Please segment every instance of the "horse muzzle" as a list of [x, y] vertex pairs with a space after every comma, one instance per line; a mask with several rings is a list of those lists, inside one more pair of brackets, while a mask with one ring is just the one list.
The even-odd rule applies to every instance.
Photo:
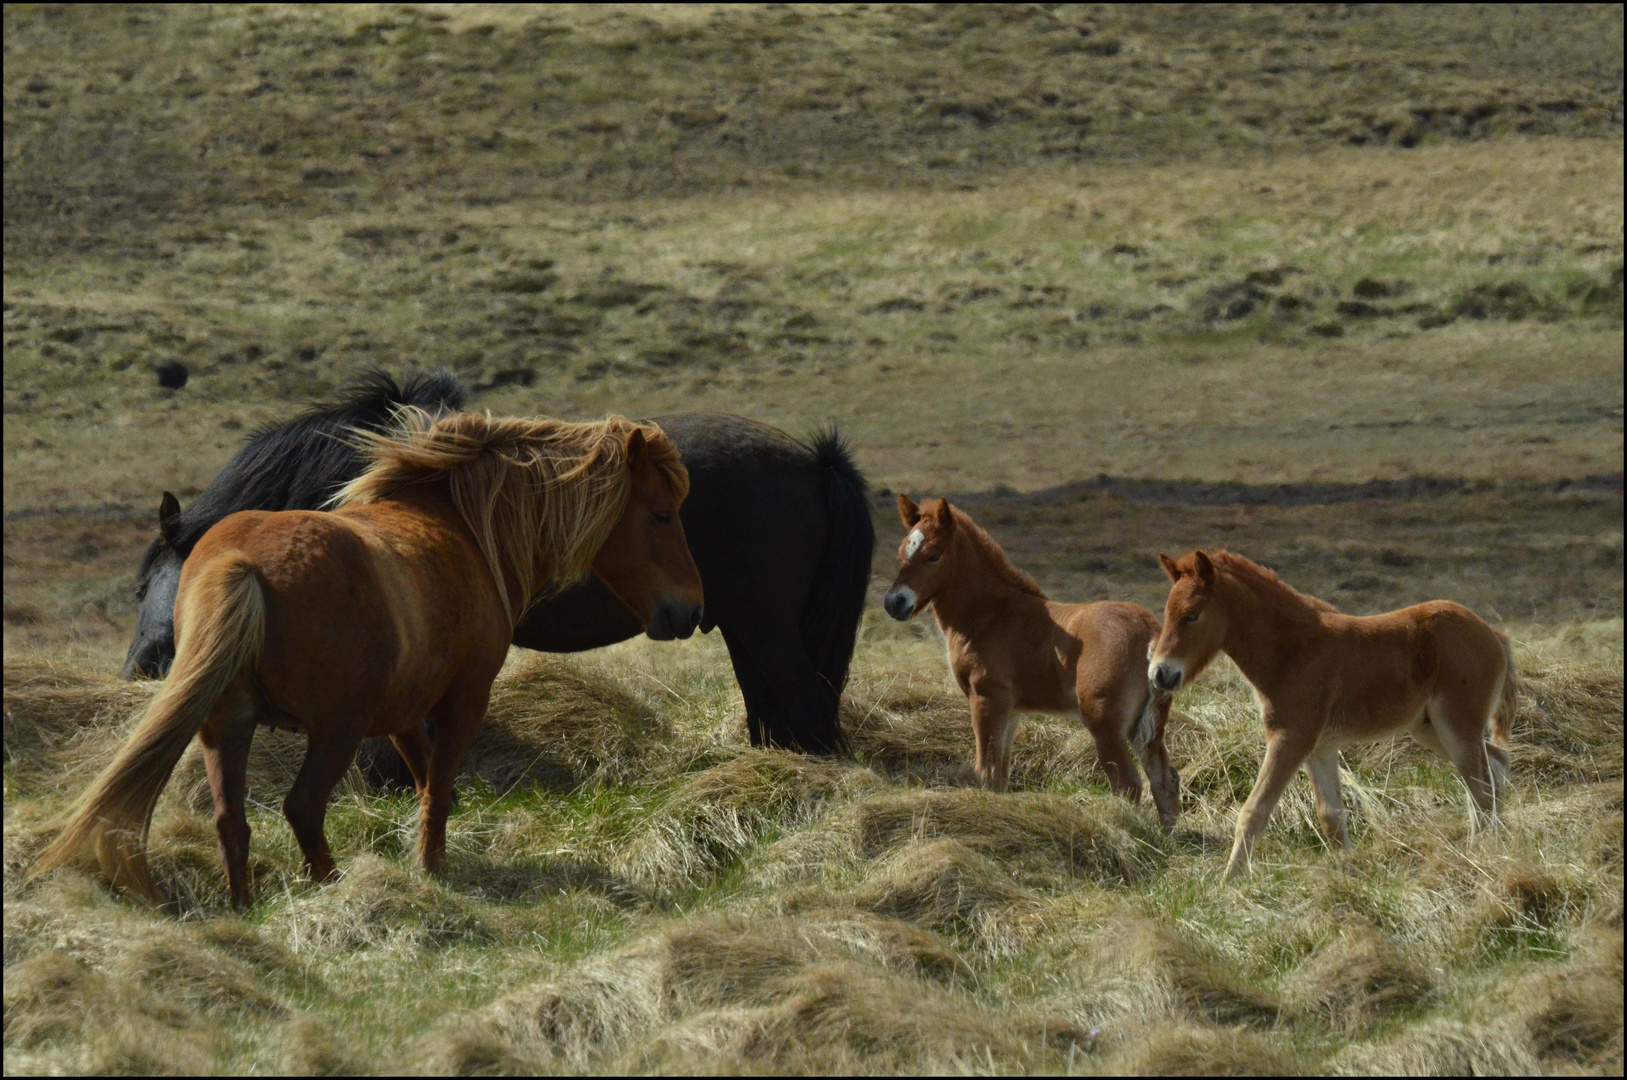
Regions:
[[646, 630], [647, 637], [656, 640], [688, 639], [702, 623], [704, 612], [703, 604], [689, 605], [663, 601], [649, 621]]
[[907, 587], [901, 587], [890, 591], [883, 597], [883, 606], [887, 613], [896, 620], [903, 621], [907, 620], [915, 613], [917, 606], [917, 598], [911, 589]]
[[1150, 663], [1148, 674], [1149, 680], [1157, 689], [1167, 692], [1172, 692], [1179, 688], [1182, 683], [1184, 674], [1182, 666], [1166, 660]]

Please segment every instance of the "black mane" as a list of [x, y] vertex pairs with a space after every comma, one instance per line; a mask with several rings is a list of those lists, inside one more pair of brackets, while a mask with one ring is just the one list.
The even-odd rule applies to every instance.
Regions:
[[[267, 425], [256, 431], [202, 493], [181, 513], [168, 539], [184, 558], [208, 529], [229, 514], [248, 509], [320, 509], [337, 489], [360, 472], [361, 460], [348, 439], [351, 428], [381, 430], [389, 424], [394, 408], [411, 404], [429, 410], [461, 410], [466, 400], [466, 389], [449, 372], [410, 373], [399, 383], [388, 373], [374, 368], [346, 388], [337, 400], [312, 406], [290, 420]], [[149, 548], [138, 574], [138, 581], [144, 579], [157, 552]]]

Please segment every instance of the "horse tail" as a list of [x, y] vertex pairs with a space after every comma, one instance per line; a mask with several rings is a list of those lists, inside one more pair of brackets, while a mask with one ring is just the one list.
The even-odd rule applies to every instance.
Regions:
[[103, 770], [76, 805], [66, 825], [36, 859], [30, 878], [68, 862], [90, 845], [110, 883], [157, 901], [160, 897], [146, 861], [146, 840], [156, 802], [183, 752], [209, 716], [219, 698], [244, 667], [258, 658], [265, 636], [265, 601], [261, 584], [245, 554], [234, 551], [210, 560], [191, 582], [178, 604], [183, 614], [176, 660], [169, 676], [112, 763]]
[[1138, 759], [1144, 759], [1147, 749], [1161, 738], [1168, 722], [1173, 696], [1171, 692], [1163, 690], [1149, 682], [1147, 700], [1130, 733], [1130, 741]]
[[853, 461], [845, 442], [834, 426], [816, 435], [811, 448], [822, 479], [828, 532], [810, 593], [800, 618], [801, 639], [814, 667], [832, 690], [819, 730], [794, 733], [804, 749], [813, 752], [837, 752], [846, 745], [838, 717], [840, 695], [845, 685], [869, 583], [875, 536], [869, 507], [867, 483]]
[[1511, 641], [1504, 633], [1493, 630], [1505, 659], [1505, 672], [1497, 702], [1492, 715], [1492, 726], [1493, 742], [1506, 749], [1510, 746], [1512, 729], [1517, 712], [1520, 681]]

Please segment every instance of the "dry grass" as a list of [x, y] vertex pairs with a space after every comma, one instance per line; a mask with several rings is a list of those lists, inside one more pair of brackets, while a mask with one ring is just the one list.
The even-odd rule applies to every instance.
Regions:
[[1620, 655], [1572, 634], [1522, 647], [1521, 661], [1539, 674], [1551, 744], [1586, 765], [1517, 772], [1506, 841], [1469, 843], [1456, 778], [1411, 751], [1347, 759], [1358, 838], [1350, 855], [1325, 851], [1297, 782], [1267, 836], [1257, 873], [1237, 889], [1216, 881], [1232, 816], [1257, 759], [1259, 724], [1245, 686], [1222, 668], [1187, 694], [1172, 750], [1191, 783], [1181, 829], [1165, 837], [1149, 811], [1108, 795], [1086, 751], [1058, 753], [1076, 733], [1062, 720], [1032, 721], [1030, 789], [997, 796], [961, 784], [966, 724], [929, 641], [898, 625], [874, 648], [893, 673], [861, 672], [853, 703], [858, 764], [752, 750], [742, 746], [722, 653], [624, 645], [603, 658], [520, 661], [502, 675], [496, 733], [453, 818], [450, 873], [435, 882], [411, 867], [412, 799], [353, 790], [335, 801], [328, 820], [344, 877], [320, 889], [298, 881], [299, 854], [275, 812], [255, 810], [254, 877], [261, 901], [249, 922], [227, 916], [210, 822], [187, 798], [165, 799], [154, 830], [154, 863], [184, 918], [127, 906], [72, 872], [24, 887], [30, 828], [73, 795], [59, 773], [107, 752], [141, 692], [33, 661], [8, 666], [8, 702], [19, 749], [7, 771], [7, 1068], [141, 1069], [173, 1029], [177, 1068], [209, 1061], [313, 1071], [385, 1068], [410, 1061], [450, 1071], [1117, 1071], [1160, 1072], [1613, 1069], [1620, 1060], [1620, 813], [1620, 771], [1589, 734], [1620, 731], [1608, 685]]

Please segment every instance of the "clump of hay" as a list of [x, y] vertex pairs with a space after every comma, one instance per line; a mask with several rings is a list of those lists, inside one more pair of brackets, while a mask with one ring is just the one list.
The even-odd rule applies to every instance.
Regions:
[[1534, 1051], [1543, 1058], [1580, 1065], [1590, 1071], [1619, 1072], [1623, 1053], [1622, 997], [1623, 936], [1619, 929], [1597, 934], [1580, 959], [1557, 970], [1538, 973], [1519, 987], [1518, 997], [1526, 999], [1524, 1029]]
[[1346, 1033], [1364, 1029], [1389, 1016], [1427, 1005], [1435, 995], [1435, 980], [1399, 943], [1372, 928], [1358, 927], [1325, 944], [1295, 971], [1288, 994], [1290, 1012], [1315, 1017]]
[[318, 887], [287, 902], [274, 918], [288, 947], [295, 955], [328, 954], [368, 947], [413, 950], [442, 947], [461, 942], [490, 941], [499, 936], [475, 903], [376, 856], [364, 855], [348, 861], [338, 882]]
[[797, 915], [749, 920], [736, 917], [702, 916], [669, 925], [513, 994], [445, 1037], [458, 1046], [453, 1057], [484, 1056], [516, 1061], [545, 1059], [567, 1068], [585, 1069], [674, 1023], [699, 1014], [722, 1011], [736, 1018], [751, 1010], [782, 1008], [810, 969], [833, 964], [871, 970], [912, 988], [918, 996], [943, 991], [930, 988], [958, 984], [970, 973], [964, 962], [932, 935], [865, 911], [829, 909]]
[[748, 750], [727, 761], [685, 777], [652, 816], [651, 824], [616, 857], [615, 868], [634, 880], [667, 891], [704, 883], [761, 839], [771, 829], [801, 826], [819, 815], [827, 804], [849, 794], [878, 788], [883, 782], [868, 770], [856, 766], [779, 751]]
[[1020, 880], [1059, 882], [1082, 876], [1098, 882], [1129, 883], [1144, 879], [1163, 862], [1164, 852], [1156, 825], [1142, 823], [1122, 801], [1105, 797], [1090, 802], [1088, 811], [1060, 797], [1039, 793], [998, 794], [977, 790], [890, 793], [864, 800], [852, 807], [852, 826], [860, 854], [870, 859], [909, 839], [955, 839], [967, 847], [998, 859]]
[[809, 966], [776, 982], [776, 1003], [752, 1009], [716, 1010], [665, 1030], [618, 1062], [623, 1067], [664, 1071], [689, 1067], [688, 1061], [723, 1068], [743, 1062], [755, 1069], [799, 1073], [918, 1072], [938, 1074], [970, 1069], [1057, 1070], [1064, 1060], [1058, 1049], [1074, 1040], [1088, 1043], [1090, 1036], [1059, 1019], [996, 1013], [963, 996], [863, 965], [839, 963]]
[[95, 674], [75, 666], [24, 655], [7, 657], [4, 664], [4, 736], [10, 783], [25, 794], [76, 793], [106, 761], [157, 689], [154, 683], [125, 681]]
[[653, 762], [668, 753], [669, 725], [645, 697], [632, 691], [608, 670], [546, 654], [528, 653], [511, 666], [494, 683], [486, 721], [466, 754], [462, 775], [481, 780], [502, 792], [523, 784], [568, 790], [586, 783], [622, 784], [641, 780]]
[[1081, 878], [1113, 884], [1144, 880], [1166, 861], [1168, 843], [1151, 816], [1112, 796], [1083, 796], [1079, 805], [1053, 795], [1037, 793], [996, 794], [980, 790], [916, 791], [889, 789], [842, 806], [817, 823], [783, 837], [754, 855], [746, 874], [754, 887], [771, 891], [862, 870], [897, 847], [917, 841], [952, 840], [993, 861], [1023, 889], [1067, 889]]
[[20, 1051], [55, 1046], [70, 1053], [41, 1060], [62, 1069], [90, 1074], [207, 1075], [215, 1071], [216, 1043], [211, 1028], [201, 1017], [169, 1001], [137, 980], [112, 977], [61, 951], [42, 951], [38, 955], [6, 967], [4, 984], [4, 1033], [7, 1073], [35, 1071]]
[[544, 1061], [569, 1069], [603, 1068], [608, 1061], [627, 1069], [677, 1071], [749, 1065], [777, 1070], [812, 1071], [945, 1068], [962, 1059], [1032, 1064], [1070, 1038], [1089, 1039], [1061, 1018], [994, 1014], [938, 977], [940, 968], [965, 966], [930, 935], [874, 914], [830, 909], [789, 918], [743, 919], [711, 916], [685, 920], [582, 963], [560, 976], [516, 992], [449, 1036], [458, 1059], [507, 1063]]
[[890, 853], [847, 898], [855, 906], [897, 918], [918, 927], [969, 936], [997, 949], [1002, 944], [1014, 945], [1019, 936], [1017, 924], [1023, 915], [1033, 913], [1037, 897], [1021, 888], [997, 862], [953, 839], [906, 843]]
[[1275, 1024], [1282, 1010], [1277, 996], [1249, 983], [1238, 974], [1236, 963], [1220, 957], [1204, 945], [1187, 939], [1175, 930], [1150, 921], [1131, 917], [1112, 930], [1123, 971], [1141, 971], [1145, 978], [1161, 982], [1174, 1006], [1190, 1016], [1220, 1024], [1266, 1026]]
[[1569, 918], [1580, 913], [1583, 899], [1582, 890], [1572, 883], [1561, 880], [1542, 866], [1523, 861], [1511, 861], [1497, 878], [1481, 888], [1469, 912], [1466, 930], [1472, 947], [1491, 948], [1532, 935], [1556, 930]]
[[1257, 1033], [1246, 1028], [1220, 1028], [1173, 1021], [1167, 1021], [1143, 1028], [1134, 1028], [1112, 1036], [1113, 1050], [1106, 1059], [1110, 1069], [1122, 1075], [1173, 1076], [1277, 1076], [1302, 1075], [1315, 1068], [1280, 1037]]
[[1443, 1017], [1429, 1017], [1409, 1027], [1393, 1037], [1378, 1041], [1346, 1044], [1323, 1065], [1333, 1075], [1397, 1075], [1465, 1076], [1532, 1075], [1543, 1072], [1522, 1035], [1503, 1024], [1472, 1023]]
[[1514, 729], [1512, 759], [1515, 781], [1530, 778], [1546, 786], [1623, 779], [1623, 678], [1621, 664], [1579, 663], [1555, 658], [1522, 669], [1521, 709]]
[[855, 759], [891, 777], [907, 776], [931, 782], [961, 784], [972, 780], [973, 744], [965, 696], [942, 685], [942, 680], [902, 676], [893, 678], [872, 692], [851, 684], [844, 695], [839, 718]]
[[[893, 778], [909, 777], [936, 786], [964, 786], [975, 782], [975, 743], [965, 696], [934, 679], [894, 678], [874, 692], [850, 688], [844, 698], [840, 717], [855, 759]], [[1092, 739], [1079, 721], [1047, 716], [1023, 716], [1013, 742], [1010, 784], [1014, 790], [1040, 789], [1053, 784], [1105, 783]]]
[[113, 981], [142, 987], [168, 1004], [188, 1012], [222, 1017], [248, 1015], [276, 1018], [286, 1015], [289, 1007], [277, 988], [292, 988], [294, 972], [262, 969], [217, 943], [223, 938], [218, 929], [200, 934], [196, 926], [156, 918], [112, 901], [90, 881], [72, 878], [44, 886], [31, 899], [8, 902], [4, 911], [8, 987], [12, 966], [50, 953], [84, 963]]

